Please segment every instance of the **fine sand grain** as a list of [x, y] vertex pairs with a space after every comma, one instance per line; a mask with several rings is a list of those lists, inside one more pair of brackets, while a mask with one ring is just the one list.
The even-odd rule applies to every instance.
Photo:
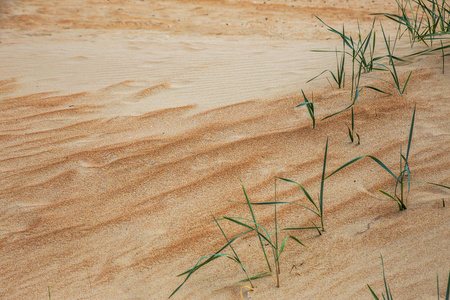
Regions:
[[[313, 15], [340, 29], [344, 23], [349, 34], [356, 34], [358, 18], [363, 31], [369, 29], [375, 12], [395, 12], [395, 1], [198, 0], [137, 1], [35, 1], [1, 0], [0, 7], [0, 265], [0, 299], [48, 299], [48, 286], [53, 299], [165, 299], [184, 280], [175, 276], [193, 266], [201, 256], [216, 252], [225, 242], [210, 214], [249, 217], [246, 207], [229, 201], [244, 201], [240, 179], [253, 202], [273, 200], [274, 175], [300, 181], [314, 196], [318, 193], [325, 142], [329, 137], [328, 172], [360, 154], [375, 155], [397, 172], [399, 147], [406, 148], [413, 108], [418, 105], [410, 161], [413, 179], [449, 185], [450, 117], [450, 59], [446, 56], [447, 72], [443, 74], [439, 55], [422, 56], [397, 66], [402, 82], [414, 70], [405, 95], [401, 96], [387, 84], [364, 76], [364, 81], [390, 91], [391, 96], [364, 89], [355, 108], [357, 131], [361, 137], [361, 145], [350, 144], [347, 134], [348, 113], [318, 122], [314, 130], [305, 107], [293, 108], [302, 101], [301, 90], [314, 95], [317, 120], [348, 105], [349, 86], [340, 91], [324, 77], [310, 83], [305, 82], [323, 70], [335, 68], [335, 54], [313, 53], [312, 49], [332, 50], [342, 44]], [[348, 167], [325, 182], [325, 233], [319, 237], [316, 231], [290, 232], [306, 244], [307, 248], [289, 242], [281, 259], [281, 287], [277, 289], [271, 277], [255, 280], [256, 289], [247, 295], [252, 299], [372, 299], [366, 283], [381, 295], [383, 284], [380, 254], [384, 257], [386, 275], [395, 299], [436, 299], [436, 273], [441, 281], [441, 297], [450, 266], [450, 197], [446, 189], [418, 184], [412, 186], [407, 210], [399, 212], [395, 203], [376, 190], [393, 190], [392, 177], [369, 159]], [[180, 299], [239, 299], [244, 275], [238, 266], [220, 258], [194, 274], [173, 298]], [[245, 238], [234, 246], [251, 275], [265, 271], [265, 264], [255, 237]], [[294, 206], [279, 206], [280, 227], [307, 226], [315, 220], [311, 214]], [[278, 182], [278, 200], [308, 204], [296, 186]], [[263, 224], [270, 226], [273, 217], [272, 208], [257, 207], [255, 212]], [[398, 42], [395, 55], [403, 56], [412, 52], [406, 36]], [[395, 27], [383, 19], [384, 28], [395, 34]], [[240, 229], [223, 225], [230, 237]], [[373, 76], [389, 80], [388, 73]], [[384, 52], [381, 39], [377, 51]], [[413, 50], [423, 49], [418, 43]]]

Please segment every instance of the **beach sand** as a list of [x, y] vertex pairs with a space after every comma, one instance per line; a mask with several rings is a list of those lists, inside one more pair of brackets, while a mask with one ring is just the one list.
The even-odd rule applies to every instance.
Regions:
[[[349, 105], [350, 81], [339, 91], [328, 73], [309, 83], [305, 82], [326, 69], [336, 70], [334, 53], [316, 53], [312, 49], [333, 50], [342, 44], [314, 15], [336, 28], [356, 36], [358, 19], [363, 33], [369, 31], [374, 17], [371, 13], [396, 11], [395, 1], [195, 0], [139, 1], [25, 1], [3, 0], [0, 5], [0, 244], [0, 299], [49, 299], [49, 288], [53, 299], [166, 299], [184, 279], [176, 275], [192, 267], [201, 256], [214, 253], [226, 243], [211, 216], [250, 217], [247, 206], [230, 201], [244, 202], [243, 183], [252, 202], [273, 201], [275, 175], [301, 182], [316, 200], [319, 190], [325, 144], [328, 137], [327, 173], [359, 155], [374, 155], [397, 173], [400, 149], [406, 150], [414, 106], [417, 110], [409, 162], [413, 179], [449, 185], [450, 117], [450, 69], [443, 75], [440, 54], [408, 58], [412, 62], [396, 64], [402, 82], [413, 72], [404, 96], [379, 78], [392, 81], [387, 72], [364, 74], [360, 83], [374, 85], [391, 93], [387, 95], [363, 88], [355, 108], [355, 129], [361, 138], [361, 145], [348, 141], [349, 111], [320, 122], [322, 118]], [[289, 239], [281, 258], [280, 288], [270, 276], [253, 281], [256, 289], [248, 293], [241, 268], [230, 260], [218, 259], [193, 274], [173, 299], [240, 299], [240, 292], [251, 299], [372, 299], [367, 283], [380, 295], [384, 288], [380, 254], [383, 258], [387, 278], [395, 299], [436, 299], [436, 274], [439, 278], [441, 298], [450, 268], [450, 197], [447, 189], [412, 183], [406, 211], [399, 211], [396, 203], [376, 190], [393, 191], [395, 180], [371, 159], [364, 159], [327, 179], [324, 190], [324, 233], [319, 236], [316, 230], [280, 232], [281, 239], [291, 233], [305, 244], [306, 248]], [[251, 276], [267, 270], [256, 236], [248, 236], [236, 242], [235, 248]], [[321, 221], [307, 210], [295, 205], [278, 205], [279, 228], [311, 225]], [[297, 186], [277, 180], [277, 199], [311, 206]], [[306, 107], [294, 107], [303, 101], [301, 89], [309, 96], [314, 92], [317, 126], [313, 129]], [[254, 207], [259, 222], [273, 231], [273, 207]], [[418, 43], [411, 49], [407, 34], [396, 45], [395, 55], [402, 57], [425, 48]], [[222, 220], [223, 228], [231, 238], [243, 230]], [[377, 54], [386, 52], [377, 21]], [[380, 17], [386, 30], [393, 36], [397, 30], [393, 23]]]

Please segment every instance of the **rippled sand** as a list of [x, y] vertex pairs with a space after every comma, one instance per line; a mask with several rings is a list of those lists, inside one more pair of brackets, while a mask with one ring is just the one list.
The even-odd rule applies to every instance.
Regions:
[[[396, 10], [390, 1], [208, 1], [88, 1], [82, 5], [75, 1], [9, 1], [0, 4], [0, 193], [0, 299], [48, 299], [48, 286], [54, 299], [165, 299], [183, 281], [175, 275], [193, 266], [201, 256], [216, 252], [225, 242], [210, 215], [250, 217], [246, 207], [229, 201], [244, 201], [241, 180], [252, 201], [273, 201], [275, 175], [299, 181], [314, 195], [318, 193], [325, 142], [329, 137], [328, 171], [363, 153], [375, 156], [397, 171], [399, 148], [406, 148], [413, 107], [418, 105], [410, 161], [413, 179], [449, 185], [449, 72], [443, 75], [440, 56], [423, 56], [398, 66], [402, 81], [414, 70], [405, 95], [401, 96], [388, 85], [364, 76], [364, 81], [392, 92], [391, 97], [363, 89], [356, 107], [356, 129], [361, 137], [361, 145], [350, 144], [347, 135], [348, 113], [319, 122], [314, 130], [305, 108], [293, 108], [302, 101], [301, 88], [309, 95], [314, 90], [317, 120], [348, 105], [349, 86], [343, 91], [331, 86], [325, 77], [311, 83], [305, 82], [326, 68], [336, 68], [334, 54], [312, 53], [312, 49], [333, 49], [341, 44], [313, 15], [317, 15], [333, 26], [355, 32], [358, 18], [364, 31], [373, 22], [370, 13]], [[276, 288], [271, 277], [255, 280], [256, 289], [248, 295], [253, 299], [371, 299], [366, 283], [381, 294], [383, 287], [380, 253], [384, 258], [386, 272], [394, 297], [401, 299], [436, 299], [436, 273], [442, 286], [450, 270], [449, 194], [445, 189], [417, 184], [412, 187], [407, 211], [398, 212], [396, 204], [379, 193], [377, 189], [393, 190], [392, 178], [374, 162], [363, 160], [325, 181], [325, 233], [319, 237], [315, 231], [291, 232], [306, 244], [307, 249], [289, 241], [281, 259], [281, 288]], [[245, 277], [239, 267], [224, 260], [217, 260], [193, 275], [174, 298], [179, 299], [237, 299], [244, 284], [237, 281]], [[249, 236], [235, 246], [251, 275], [265, 271], [265, 264], [256, 239]], [[280, 227], [308, 226], [314, 215], [291, 205], [278, 207]], [[294, 185], [278, 182], [278, 200], [309, 204]], [[258, 207], [255, 212], [264, 225], [272, 224], [273, 209]], [[396, 56], [412, 52], [406, 38], [398, 42]], [[239, 228], [224, 226], [230, 236], [239, 232]], [[379, 39], [378, 48], [381, 54], [384, 47]]]

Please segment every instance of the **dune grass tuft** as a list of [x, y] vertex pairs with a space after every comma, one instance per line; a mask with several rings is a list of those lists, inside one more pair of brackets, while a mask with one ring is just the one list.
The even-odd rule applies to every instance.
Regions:
[[431, 46], [434, 40], [445, 38], [445, 35], [450, 32], [450, 7], [446, 0], [396, 0], [398, 10], [398, 14], [384, 13], [378, 13], [373, 15], [382, 15], [395, 22], [401, 27], [406, 27], [402, 35], [407, 31], [410, 39], [411, 46], [417, 41], [421, 42], [428, 46]]
[[[270, 233], [264, 226], [257, 222], [256, 216], [245, 188], [243, 184], [241, 184], [249, 211], [252, 219], [240, 217], [229, 217], [225, 216], [218, 220], [213, 214], [213, 219], [220, 230], [226, 241], [226, 244], [213, 254], [206, 255], [201, 257], [192, 268], [176, 276], [181, 276], [186, 275], [184, 281], [170, 294], [169, 299], [183, 286], [193, 273], [214, 260], [218, 258], [227, 258], [238, 264], [246, 275], [246, 279], [240, 281], [243, 282], [249, 282], [252, 288], [254, 287], [252, 280], [267, 276], [272, 276], [275, 280], [276, 286], [280, 287], [280, 280], [279, 276], [281, 272], [280, 265], [280, 258], [285, 248], [287, 241], [290, 239], [304, 247], [306, 246], [297, 238], [291, 235], [286, 236], [283, 240], [279, 241], [279, 234], [277, 214], [277, 204], [279, 204], [276, 197], [276, 177], [275, 180], [275, 198], [274, 202], [268, 202], [263, 204], [274, 205], [274, 231]], [[232, 244], [238, 240], [238, 239], [250, 233], [255, 233], [258, 237], [259, 243], [267, 265], [267, 270], [254, 276], [249, 276], [247, 271], [243, 265], [242, 262]], [[242, 227], [246, 230], [231, 239], [229, 239], [220, 225], [219, 221], [229, 221]], [[269, 256], [264, 244], [269, 245], [274, 263], [269, 262]], [[231, 250], [233, 254], [222, 253], [228, 246]]]

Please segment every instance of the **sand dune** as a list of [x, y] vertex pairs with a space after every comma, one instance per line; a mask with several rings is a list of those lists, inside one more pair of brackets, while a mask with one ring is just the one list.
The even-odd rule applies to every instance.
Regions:
[[[0, 59], [3, 71], [0, 75], [0, 237], [0, 299], [48, 299], [48, 286], [54, 299], [165, 299], [183, 281], [175, 275], [193, 266], [200, 257], [218, 250], [225, 242], [210, 216], [250, 216], [245, 206], [230, 201], [245, 201], [241, 181], [253, 201], [272, 201], [275, 175], [299, 181], [314, 195], [318, 194], [325, 143], [329, 138], [328, 172], [357, 156], [367, 154], [377, 157], [397, 171], [399, 148], [406, 148], [413, 109], [418, 106], [410, 159], [413, 179], [449, 185], [449, 74], [443, 74], [440, 56], [421, 56], [399, 66], [402, 81], [414, 70], [405, 95], [401, 96], [389, 85], [364, 75], [363, 80], [388, 90], [392, 96], [364, 90], [355, 109], [357, 131], [361, 137], [361, 145], [350, 144], [347, 135], [348, 113], [319, 122], [314, 130], [305, 107], [295, 108], [302, 100], [301, 89], [315, 97], [317, 120], [348, 105], [349, 87], [338, 91], [324, 76], [310, 83], [305, 82], [326, 68], [334, 68], [334, 54], [312, 53], [311, 49], [333, 49], [341, 44], [313, 15], [317, 15], [336, 27], [345, 23], [347, 32], [355, 32], [358, 18], [364, 31], [372, 24], [372, 12], [395, 11], [394, 1], [208, 1], [90, 1], [82, 5], [72, 1], [7, 1], [0, 5]], [[380, 254], [384, 257], [386, 271], [395, 299], [436, 299], [436, 273], [441, 281], [441, 296], [445, 293], [443, 285], [450, 268], [449, 193], [443, 188], [413, 184], [407, 210], [399, 212], [395, 204], [376, 190], [393, 188], [392, 177], [369, 159], [357, 163], [328, 179], [325, 186], [325, 233], [319, 237], [316, 231], [293, 232], [308, 248], [288, 242], [281, 260], [281, 288], [277, 288], [270, 277], [257, 280], [250, 299], [372, 299], [366, 283], [380, 293], [383, 288]], [[244, 284], [237, 281], [245, 277], [237, 265], [219, 259], [192, 276], [174, 299], [238, 299]], [[235, 246], [250, 273], [256, 274], [266, 270], [256, 237], [247, 237]], [[280, 227], [305, 226], [316, 220], [308, 211], [288, 205], [279, 207]], [[293, 184], [277, 182], [277, 199], [307, 204], [307, 200]], [[258, 219], [270, 228], [273, 218], [272, 208], [257, 207]], [[407, 39], [400, 40], [395, 54], [401, 56], [412, 53]], [[239, 228], [223, 224], [230, 236], [239, 233]]]

